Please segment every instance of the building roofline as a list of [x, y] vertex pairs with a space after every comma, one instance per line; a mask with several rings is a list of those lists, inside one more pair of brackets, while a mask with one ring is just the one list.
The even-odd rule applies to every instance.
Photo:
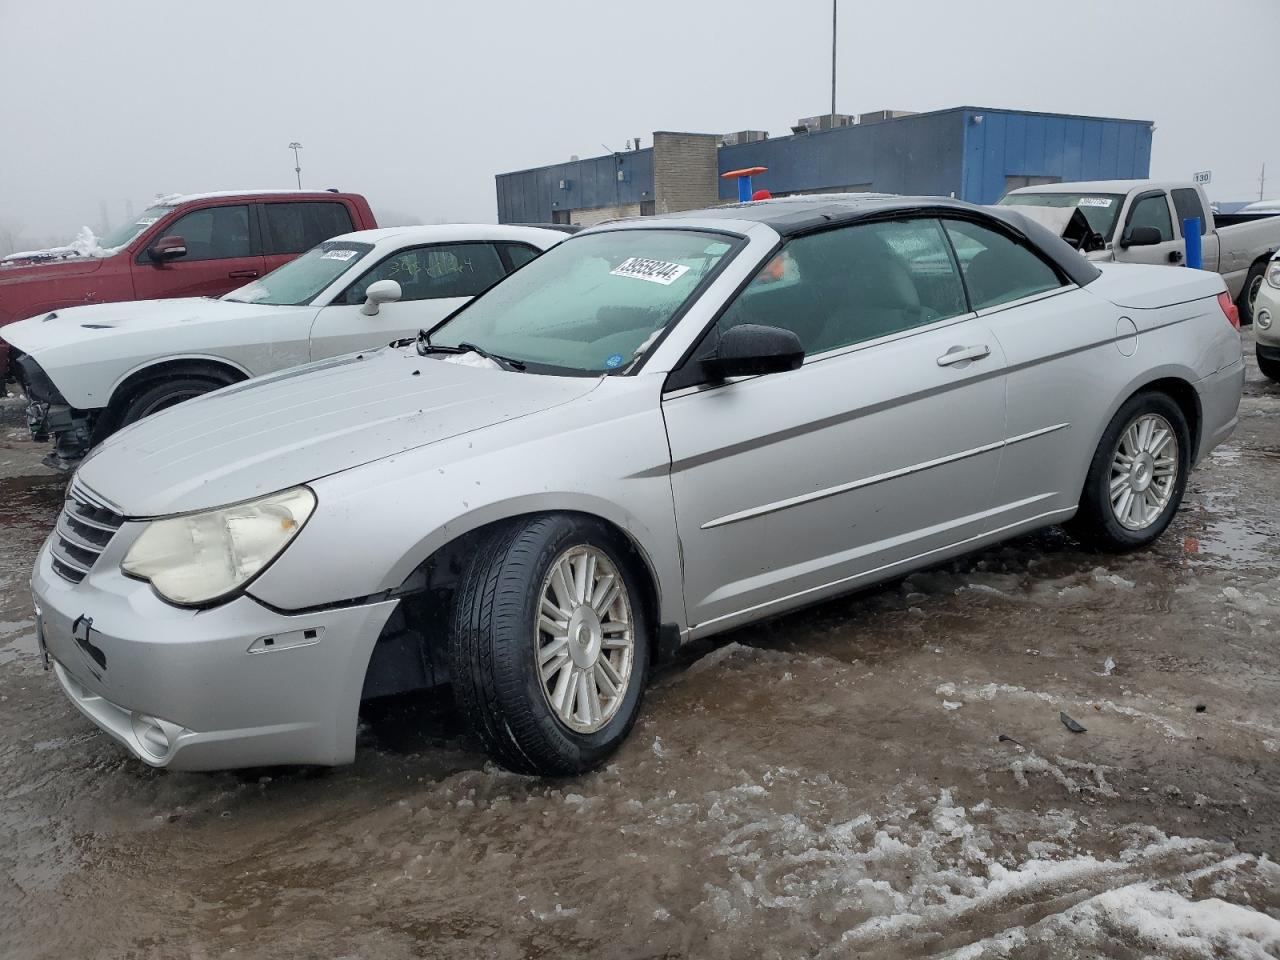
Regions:
[[597, 155], [589, 157], [581, 157], [576, 160], [567, 160], [520, 169], [500, 172], [494, 174], [495, 178], [538, 171], [560, 166], [566, 166], [577, 163], [584, 163], [612, 158], [619, 156], [628, 156], [645, 153], [651, 153], [653, 148], [651, 146], [634, 150], [622, 150], [607, 154]]
[[[976, 105], [963, 105], [929, 111], [925, 111], [904, 116], [824, 130], [817, 130], [805, 133], [770, 136], [767, 141], [781, 141], [801, 137], [812, 137], [845, 132], [863, 127], [910, 121], [919, 118], [960, 113], [988, 113], [1108, 122], [1117, 122], [1150, 126], [1155, 122], [1150, 120], [1043, 111], [1024, 110], [1005, 107], [987, 107]], [[637, 153], [652, 152], [653, 146], [631, 151], [621, 151], [573, 160], [562, 161], [495, 173], [495, 178], [523, 174], [576, 163], [584, 163]], [[652, 135], [663, 134], [689, 135], [690, 132], [655, 130]], [[728, 149], [759, 145], [754, 143], [729, 145]], [[695, 135], [712, 136], [722, 135], [701, 133]]]

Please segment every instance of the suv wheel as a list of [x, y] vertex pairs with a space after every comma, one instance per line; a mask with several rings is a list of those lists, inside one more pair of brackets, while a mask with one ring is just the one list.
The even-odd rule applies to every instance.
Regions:
[[574, 515], [549, 515], [525, 518], [497, 531], [475, 549], [456, 591], [449, 654], [455, 698], [467, 722], [495, 761], [518, 773], [570, 776], [593, 768], [617, 748], [635, 722], [647, 676], [650, 630], [636, 577], [634, 558], [601, 522]]
[[1141, 393], [1129, 399], [1118, 411], [1101, 438], [1090, 467], [1076, 516], [1066, 525], [1071, 533], [1084, 543], [1104, 550], [1123, 551], [1144, 547], [1158, 538], [1169, 525], [1182, 499], [1190, 466], [1190, 433], [1183, 411], [1164, 393]]

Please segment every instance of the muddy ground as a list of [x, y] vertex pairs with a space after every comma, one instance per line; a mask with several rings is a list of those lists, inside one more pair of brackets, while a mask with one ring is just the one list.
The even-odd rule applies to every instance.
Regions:
[[[26, 575], [61, 502], [62, 487], [15, 428], [0, 430], [0, 957], [850, 957], [1266, 957], [1280, 952], [1280, 737], [1280, 391], [1251, 369], [1238, 434], [1194, 473], [1183, 511], [1155, 549], [1122, 558], [1089, 554], [1052, 530], [835, 602], [730, 634], [659, 671], [631, 740], [607, 768], [578, 780], [550, 782], [511, 776], [485, 763], [443, 703], [404, 701], [370, 715], [353, 767], [205, 775], [156, 772], [131, 759], [73, 709], [37, 661]], [[1058, 718], [1063, 710], [1088, 730], [1072, 734]]]

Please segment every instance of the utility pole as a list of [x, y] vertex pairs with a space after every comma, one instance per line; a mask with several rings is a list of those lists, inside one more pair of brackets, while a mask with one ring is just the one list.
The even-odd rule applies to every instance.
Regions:
[[1259, 190], [1259, 200], [1264, 199], [1264, 195], [1266, 175], [1265, 171], [1266, 165], [1264, 160], [1262, 166], [1259, 181], [1260, 185]]
[[295, 155], [295, 172], [297, 179], [297, 186], [300, 191], [301, 189], [300, 164], [298, 156], [298, 151], [303, 147], [300, 142], [294, 141], [289, 143], [289, 148], [292, 149]]
[[837, 36], [836, 32], [837, 24], [837, 0], [832, 0], [832, 45], [831, 68], [831, 114], [830, 125], [833, 130], [836, 125], [836, 90]]

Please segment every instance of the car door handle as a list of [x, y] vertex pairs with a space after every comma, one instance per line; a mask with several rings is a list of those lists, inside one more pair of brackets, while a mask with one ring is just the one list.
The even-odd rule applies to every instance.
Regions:
[[937, 358], [937, 365], [946, 366], [967, 361], [978, 360], [984, 358], [990, 354], [990, 349], [988, 345], [983, 344], [965, 347], [959, 346], [952, 347], [943, 355]]
[[259, 271], [251, 269], [244, 269], [242, 270], [236, 270], [228, 272], [228, 277], [232, 279], [252, 279], [259, 276]]

